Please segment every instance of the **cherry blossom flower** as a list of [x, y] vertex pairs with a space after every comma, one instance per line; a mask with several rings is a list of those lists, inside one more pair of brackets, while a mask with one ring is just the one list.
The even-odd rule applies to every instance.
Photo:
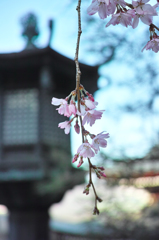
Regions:
[[146, 14], [153, 16], [157, 16], [157, 13], [154, 7], [149, 4], [144, 4], [150, 1], [148, 0], [138, 0], [136, 1], [132, 1], [132, 4], [135, 9], [137, 14], [142, 15], [148, 15]]
[[90, 15], [94, 15], [97, 11], [98, 13], [99, 8], [99, 4], [98, 0], [92, 0], [92, 1], [91, 5], [87, 8], [87, 13]]
[[152, 6], [149, 4], [144, 4], [150, 1], [148, 0], [139, 0], [141, 1], [137, 0], [139, 1], [132, 1], [132, 4], [136, 12], [136, 14], [133, 21], [132, 27], [135, 28], [137, 27], [139, 22], [139, 17], [141, 21], [145, 24], [150, 25], [152, 23], [153, 17], [153, 16], [157, 16], [157, 13], [155, 7], [157, 6]]
[[105, 138], [109, 138], [109, 133], [103, 134], [103, 132], [100, 133], [93, 138], [92, 143], [91, 145], [93, 149], [94, 149], [96, 153], [100, 150], [100, 146], [101, 147], [105, 148], [107, 145], [107, 140], [106, 142]]
[[142, 50], [143, 53], [144, 49], [148, 50], [152, 49], [152, 52], [153, 50], [156, 54], [159, 50], [159, 35], [158, 37], [157, 35], [153, 37], [152, 40], [148, 41], [148, 42]]
[[69, 117], [71, 116], [69, 112], [69, 107], [67, 101], [64, 99], [60, 99], [53, 97], [52, 99], [52, 103], [51, 101], [52, 105], [58, 106], [59, 104], [60, 106], [60, 107], [56, 109], [60, 115], [63, 115]]
[[75, 114], [84, 116], [88, 110], [93, 110], [91, 109], [97, 108], [95, 107], [99, 104], [98, 103], [94, 101], [94, 102], [89, 99], [84, 98], [84, 99], [81, 100], [80, 105], [80, 114], [77, 110], [77, 113]]
[[68, 106], [69, 115], [71, 116], [72, 114], [76, 115], [77, 111], [77, 109], [74, 101], [71, 100], [69, 105]]
[[89, 99], [85, 99], [85, 101], [84, 101], [86, 106], [89, 110], [92, 109], [94, 109], [98, 104], [98, 103]]
[[90, 110], [88, 111], [87, 111], [83, 119], [82, 124], [83, 126], [86, 122], [91, 124], [89, 125], [92, 126], [95, 122], [97, 119], [101, 119], [103, 112], [103, 110], [99, 111], [95, 110]]
[[92, 2], [90, 6], [88, 7], [87, 12], [90, 15], [92, 15], [98, 12], [100, 18], [103, 19], [108, 18], [106, 17], [113, 13], [114, 13], [114, 12], [116, 8], [116, 6], [113, 0], [92, 0]]
[[95, 154], [93, 150], [92, 149], [91, 145], [87, 142], [88, 143], [84, 143], [81, 145], [80, 146], [77, 151], [77, 155], [78, 153], [80, 157], [81, 156], [84, 158], [89, 158], [94, 157]]
[[71, 116], [69, 111], [69, 107], [67, 103], [66, 104], [62, 104], [59, 108], [55, 109], [59, 111], [57, 112], [61, 115], [63, 115], [69, 117]]
[[51, 104], [57, 106], [64, 104], [65, 104], [68, 102], [64, 99], [60, 99], [53, 97], [52, 100]]
[[71, 122], [69, 121], [64, 121], [66, 122], [62, 122], [58, 124], [58, 127], [62, 129], [66, 129], [64, 130], [65, 134], [69, 134], [71, 125]]
[[153, 17], [149, 15], [142, 15], [136, 14], [133, 20], [132, 27], [134, 30], [138, 25], [139, 21], [139, 17], [141, 21], [147, 25], [150, 25], [152, 22]]
[[111, 19], [106, 25], [106, 27], [110, 26], [111, 24], [114, 25], [120, 24], [126, 27], [128, 27], [130, 25], [131, 27], [132, 23], [132, 18], [131, 14], [130, 14], [123, 12], [119, 12], [121, 13], [113, 14]]
[[[114, 0], [109, 0], [107, 1], [105, 0], [106, 4], [107, 4], [107, 11], [109, 12], [107, 13], [109, 17], [109, 15], [114, 13], [116, 9], [116, 2]], [[117, 1], [118, 1], [118, 0]], [[120, 1], [120, 0], [119, 0]], [[122, 0], [121, 1], [122, 1]]]

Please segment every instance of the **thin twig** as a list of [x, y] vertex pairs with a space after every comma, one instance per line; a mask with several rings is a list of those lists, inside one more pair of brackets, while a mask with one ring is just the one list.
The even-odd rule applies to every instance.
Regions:
[[92, 185], [93, 191], [94, 191], [95, 199], [95, 207], [97, 207], [97, 201], [98, 197], [93, 183], [92, 178], [92, 164], [89, 158], [88, 157], [89, 167], [89, 184]]
[[79, 48], [81, 33], [82, 33], [81, 26], [81, 0], [78, 0], [78, 5], [76, 9], [78, 13], [78, 30], [77, 41], [76, 48], [75, 57], [74, 61], [75, 59], [76, 69], [76, 87], [78, 102], [78, 110], [80, 110], [80, 94], [79, 90], [80, 82], [81, 71], [80, 70], [78, 58], [79, 58]]
[[[80, 103], [81, 99], [80, 92], [80, 82], [81, 72], [79, 64], [79, 59], [78, 61], [79, 56], [79, 52], [80, 38], [82, 33], [81, 24], [81, 0], [78, 0], [78, 4], [76, 9], [78, 13], [78, 30], [77, 41], [75, 54], [75, 58], [74, 58], [76, 66], [76, 89], [78, 105], [78, 110], [80, 113]], [[95, 207], [96, 211], [95, 214], [99, 214], [99, 210], [97, 208], [97, 200], [99, 200], [100, 199], [97, 194], [92, 180], [92, 172], [93, 166], [89, 158], [88, 157], [89, 167], [89, 185], [93, 185], [92, 186], [94, 192], [95, 198]], [[82, 143], [86, 142], [85, 141], [83, 131], [82, 121], [82, 117], [80, 116], [79, 115], [81, 129], [82, 139]]]
[[[77, 41], [75, 54], [75, 58], [74, 58], [76, 66], [76, 90], [77, 94], [78, 108], [79, 113], [80, 111], [80, 89], [79, 91], [80, 84], [80, 80], [81, 72], [79, 64], [79, 59], [78, 61], [79, 56], [79, 52], [80, 38], [82, 33], [81, 24], [81, 0], [78, 0], [78, 4], [76, 9], [78, 13], [78, 30]], [[80, 121], [82, 136], [82, 141], [84, 144], [84, 138], [82, 130], [82, 119], [80, 116]]]

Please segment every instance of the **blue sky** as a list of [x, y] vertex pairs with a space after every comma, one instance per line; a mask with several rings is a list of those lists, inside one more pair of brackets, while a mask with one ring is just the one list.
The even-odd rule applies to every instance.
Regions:
[[[20, 22], [21, 17], [22, 17], [29, 12], [32, 12], [36, 14], [38, 18], [40, 33], [39, 39], [37, 41], [38, 47], [45, 47], [48, 41], [49, 32], [48, 31], [48, 19], [56, 19], [55, 23], [54, 34], [52, 41], [52, 47], [65, 54], [66, 55], [72, 56], [74, 51], [69, 47], [71, 44], [68, 40], [68, 36], [74, 35], [75, 31], [74, 25], [75, 21], [70, 22], [70, 8], [65, 8], [69, 1], [65, 0], [60, 2], [51, 0], [43, 0], [39, 1], [35, 0], [34, 1], [28, 0], [20, 1], [22, 0], [0, 0], [0, 7], [1, 11], [0, 20], [1, 24], [0, 25], [1, 36], [0, 43], [0, 52], [10, 52], [19, 51], [23, 49], [25, 44], [23, 38], [22, 40], [21, 34], [22, 28]], [[66, 49], [66, 42], [68, 46]]]
[[[21, 51], [25, 47], [25, 42], [21, 36], [22, 28], [19, 20], [27, 13], [32, 12], [38, 16], [40, 35], [36, 42], [39, 47], [44, 47], [47, 45], [49, 36], [48, 23], [48, 19], [55, 19], [54, 32], [51, 46], [57, 51], [73, 59], [74, 57], [76, 43], [77, 25], [77, 14], [75, 8], [75, 4], [70, 8], [68, 4], [71, 0], [56, 1], [50, 0], [33, 1], [31, 0], [0, 0], [0, 7], [1, 11], [0, 18], [0, 30], [1, 34], [0, 43], [0, 53]], [[112, 112], [115, 105], [120, 102], [122, 104], [128, 100], [133, 100], [134, 95], [131, 91], [124, 87], [119, 89], [115, 86], [111, 88], [107, 88], [107, 81], [106, 77], [101, 77], [98, 82], [99, 89], [95, 94], [96, 100], [99, 101], [99, 110], [106, 110], [103, 117], [102, 121], [97, 121], [97, 122], [93, 129], [94, 133], [98, 133], [105, 130], [110, 133], [111, 137], [108, 144], [107, 152], [116, 156], [120, 156], [122, 149], [124, 154], [131, 157], [144, 155], [149, 148], [157, 141], [156, 137], [154, 133], [159, 126], [157, 120], [149, 116], [146, 120], [136, 115], [124, 114], [113, 117]], [[99, 70], [99, 74], [104, 75], [108, 74], [117, 81], [125, 77], [125, 73], [133, 79], [133, 73], [130, 68], [126, 68], [125, 64], [113, 62], [106, 68], [102, 66]], [[72, 148], [72, 152], [75, 153], [80, 141], [74, 134], [71, 134], [73, 139]], [[80, 59], [84, 59], [83, 40], [84, 38], [82, 34], [81, 43]], [[147, 89], [146, 89], [137, 94], [146, 94]], [[138, 37], [134, 33], [134, 38]], [[89, 4], [92, 1], [88, 1]], [[140, 31], [140, 28], [136, 33]], [[90, 65], [92, 62], [88, 62]]]

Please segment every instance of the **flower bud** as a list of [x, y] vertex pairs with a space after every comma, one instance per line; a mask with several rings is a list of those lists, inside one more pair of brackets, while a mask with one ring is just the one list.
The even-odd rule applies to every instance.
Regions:
[[95, 214], [99, 215], [100, 212], [99, 211], [97, 207], [95, 207], [93, 211], [93, 215], [97, 215]]
[[106, 177], [105, 173], [100, 171], [99, 170], [99, 174], [103, 177]]
[[86, 94], [91, 101], [94, 102], [95, 101], [93, 96], [91, 96], [93, 95], [88, 92], [86, 92]]
[[76, 162], [79, 156], [79, 154], [75, 154], [73, 159], [72, 162], [72, 163]]
[[83, 192], [84, 193], [87, 195], [89, 194], [89, 187], [87, 185]]
[[100, 202], [104, 201], [103, 200], [97, 196], [97, 200]]
[[80, 127], [78, 123], [78, 121], [77, 119], [75, 126], [74, 124], [74, 128], [77, 134], [81, 133], [80, 132]]
[[103, 167], [99, 167], [97, 168], [101, 170], [102, 171], [106, 169]]
[[77, 166], [79, 168], [83, 163], [83, 157], [81, 157], [79, 162]]

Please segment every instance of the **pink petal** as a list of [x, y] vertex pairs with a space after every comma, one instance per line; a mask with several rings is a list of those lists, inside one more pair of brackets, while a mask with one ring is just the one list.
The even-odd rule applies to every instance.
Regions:
[[65, 134], [69, 134], [71, 125], [69, 124], [68, 124], [65, 129], [65, 131], [64, 129]]
[[87, 12], [89, 15], [93, 15], [94, 14], [98, 11], [99, 5], [98, 1], [96, 0], [97, 1], [93, 1], [91, 5], [87, 8]]
[[105, 4], [100, 4], [99, 7], [98, 13], [100, 18], [103, 19], [105, 19], [107, 17], [106, 8]]
[[148, 15], [144, 15], [146, 16], [140, 16], [141, 21], [146, 24], [149, 25], [152, 23], [152, 16]]
[[142, 7], [142, 8], [145, 14], [149, 14], [156, 15], [157, 13], [155, 9], [149, 4], [147, 4]]
[[136, 9], [136, 13], [141, 15], [145, 13], [144, 12], [142, 8], [140, 7], [142, 6], [138, 6]]
[[63, 99], [59, 99], [54, 97], [53, 96], [51, 104], [57, 106], [62, 104], [66, 104], [67, 102], [67, 101]]
[[86, 99], [85, 101], [85, 105], [90, 109], [94, 109], [96, 107], [95, 102], [90, 101], [92, 100]]
[[133, 20], [132, 27], [134, 29], [138, 26], [139, 20], [138, 16], [136, 15]]
[[150, 1], [151, 0], [142, 0], [142, 3], [146, 3]]
[[62, 122], [58, 124], [58, 128], [59, 127], [62, 129], [66, 127], [68, 123], [68, 121], [64, 121], [66, 122]]

